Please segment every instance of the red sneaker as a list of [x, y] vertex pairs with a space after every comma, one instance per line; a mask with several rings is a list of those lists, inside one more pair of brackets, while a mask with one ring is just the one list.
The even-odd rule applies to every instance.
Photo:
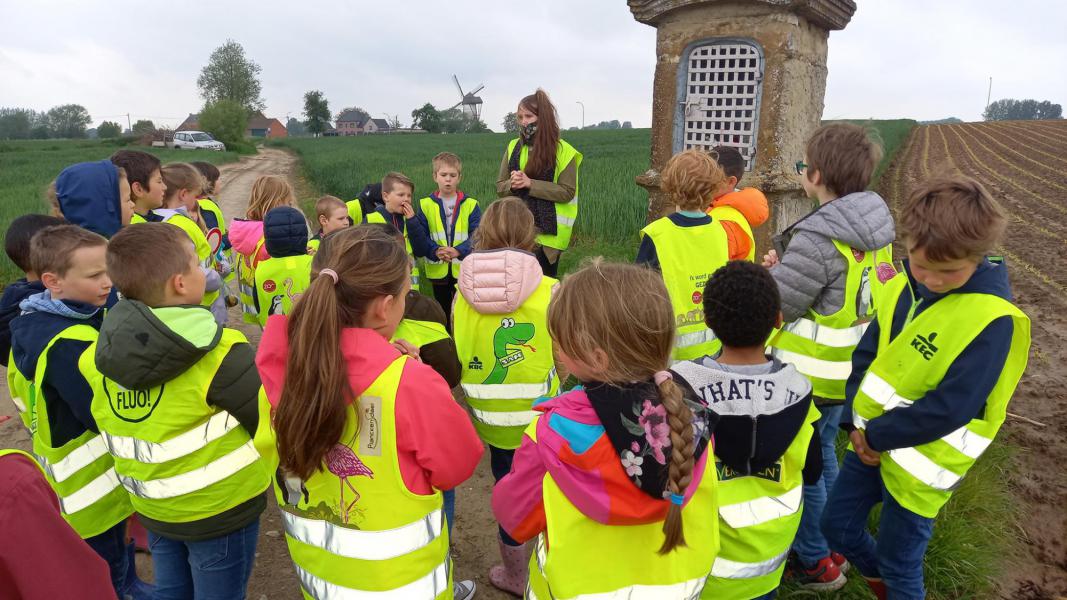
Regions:
[[847, 560], [842, 554], [835, 552], [831, 552], [830, 557], [831, 559], [838, 568], [842, 574], [847, 574], [850, 567], [850, 563]]
[[830, 556], [827, 556], [819, 561], [813, 568], [808, 569], [798, 563], [793, 573], [796, 582], [801, 588], [817, 591], [834, 591], [843, 587], [848, 582], [846, 578]]
[[873, 579], [865, 578], [866, 582], [878, 600], [887, 600], [888, 594], [886, 586], [881, 579]]

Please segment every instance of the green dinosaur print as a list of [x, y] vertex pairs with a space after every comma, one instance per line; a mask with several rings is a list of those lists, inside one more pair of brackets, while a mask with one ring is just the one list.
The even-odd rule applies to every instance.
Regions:
[[509, 348], [509, 346], [522, 346], [536, 353], [535, 348], [527, 343], [534, 337], [536, 330], [534, 325], [530, 323], [517, 323], [511, 318], [504, 318], [494, 334], [493, 349], [495, 359], [493, 369], [482, 383], [487, 384], [500, 384], [504, 382], [506, 377], [508, 368], [512, 365], [523, 360], [526, 356], [521, 348]]

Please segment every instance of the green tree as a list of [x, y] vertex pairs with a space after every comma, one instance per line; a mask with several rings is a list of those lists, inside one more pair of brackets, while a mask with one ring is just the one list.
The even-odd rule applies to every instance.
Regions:
[[306, 129], [316, 137], [320, 135], [329, 127], [331, 114], [329, 109], [328, 102], [323, 93], [318, 90], [305, 92], [304, 99], [304, 110]]
[[202, 130], [211, 133], [214, 137], [228, 146], [240, 146], [244, 144], [244, 137], [248, 119], [248, 112], [244, 106], [235, 101], [224, 99], [207, 105], [202, 110], [199, 116], [199, 124]]
[[236, 41], [229, 39], [224, 44], [213, 51], [206, 66], [202, 70], [197, 80], [201, 95], [207, 105], [213, 105], [222, 100], [229, 100], [235, 102], [250, 112], [264, 109], [265, 105], [261, 95], [261, 85], [259, 78], [261, 67], [246, 56], [243, 47]]
[[289, 136], [294, 137], [299, 137], [307, 135], [308, 133], [307, 129], [304, 123], [295, 117], [290, 117], [285, 125]]
[[420, 108], [416, 109], [411, 112], [412, 121], [411, 128], [420, 128], [430, 133], [439, 133], [443, 131], [442, 114], [430, 103], [426, 103]]
[[1038, 101], [1031, 99], [1018, 100], [1014, 99], [1000, 99], [987, 106], [982, 116], [986, 121], [1017, 120], [1057, 119], [1062, 118], [1062, 106], [1048, 101]]
[[516, 112], [509, 112], [504, 117], [502, 125], [505, 133], [516, 134], [520, 131], [520, 127]]
[[30, 138], [31, 133], [35, 116], [35, 112], [29, 109], [17, 108], [0, 108], [0, 139], [5, 139], [9, 140], [18, 139], [26, 139]]
[[84, 138], [86, 134], [86, 129], [91, 122], [91, 118], [88, 112], [83, 106], [76, 104], [66, 104], [51, 108], [48, 112], [48, 118], [51, 130], [56, 137], [63, 138]]
[[121, 125], [116, 122], [104, 120], [97, 128], [97, 137], [104, 139], [120, 137], [122, 133]]
[[30, 139], [48, 139], [54, 136], [53, 128], [49, 114], [46, 112], [39, 112], [31, 111], [32, 115]]
[[138, 136], [153, 134], [157, 129], [152, 120], [142, 119], [133, 123], [132, 128], [132, 133]]

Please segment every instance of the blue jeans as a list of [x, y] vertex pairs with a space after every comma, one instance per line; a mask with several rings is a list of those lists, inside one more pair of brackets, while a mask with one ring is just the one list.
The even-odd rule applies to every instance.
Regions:
[[[498, 482], [511, 471], [511, 467], [516, 449], [500, 449], [489, 444], [491, 469], [495, 482]], [[509, 536], [502, 528], [498, 526], [499, 535], [504, 544], [510, 546], [520, 546], [521, 544]]]
[[827, 497], [837, 478], [839, 470], [835, 444], [844, 405], [818, 407], [822, 417], [814, 424], [820, 436], [823, 467], [822, 476], [816, 484], [803, 486], [804, 505], [800, 525], [793, 546], [804, 568], [812, 568], [821, 560], [829, 556], [830, 548], [820, 529], [820, 523]]
[[[829, 497], [822, 519], [822, 531], [832, 548], [842, 553], [865, 578], [882, 578], [887, 588], [889, 600], [922, 600], [925, 596], [923, 573], [923, 558], [933, 530], [934, 520], [914, 513], [900, 506], [883, 485], [879, 468], [863, 464], [854, 452], [846, 452], [839, 477]], [[882, 505], [877, 540], [867, 530], [868, 514], [880, 501]]]
[[134, 552], [133, 544], [127, 541], [126, 529], [126, 519], [102, 533], [84, 540], [108, 565], [112, 583], [118, 597], [122, 598], [127, 594], [133, 595], [136, 600], [143, 598], [142, 591], [142, 586], [135, 586], [137, 579], [133, 558]]
[[149, 532], [149, 543], [155, 570], [155, 600], [244, 600], [248, 582], [254, 564], [259, 524], [258, 519], [249, 525], [226, 535], [206, 540], [193, 542], [178, 541]]
[[750, 600], [774, 600], [777, 596], [777, 588], [765, 594], [755, 598]]
[[450, 539], [452, 538], [452, 534], [455, 511], [455, 489], [442, 491], [443, 501], [443, 511], [444, 511]]

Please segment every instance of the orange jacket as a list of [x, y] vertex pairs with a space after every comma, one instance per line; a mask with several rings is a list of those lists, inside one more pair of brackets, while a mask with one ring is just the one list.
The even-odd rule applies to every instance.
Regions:
[[[724, 194], [714, 199], [707, 211], [709, 215], [713, 209], [719, 206], [729, 206], [739, 211], [745, 218], [752, 228], [758, 227], [767, 221], [769, 217], [769, 206], [765, 195], [759, 190], [755, 188], [745, 188]], [[721, 221], [729, 241], [729, 255], [731, 260], [746, 260], [754, 241], [741, 227], [731, 221]]]

